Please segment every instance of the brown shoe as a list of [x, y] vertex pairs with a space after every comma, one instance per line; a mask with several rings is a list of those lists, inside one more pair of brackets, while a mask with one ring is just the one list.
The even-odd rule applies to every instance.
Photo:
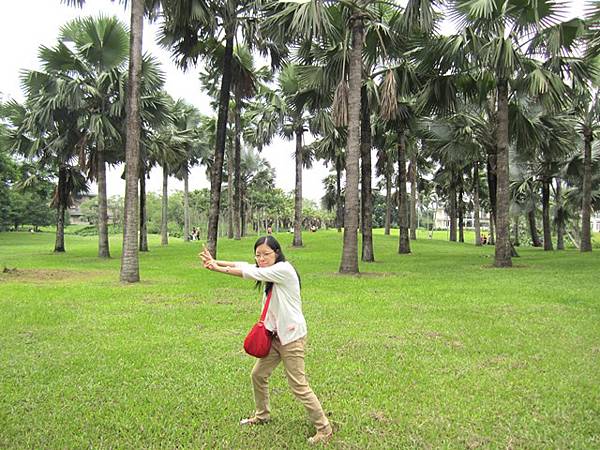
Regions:
[[261, 425], [265, 424], [269, 422], [269, 419], [261, 419], [255, 416], [254, 417], [242, 419], [239, 423], [240, 426]]
[[332, 436], [333, 435], [333, 431], [331, 427], [329, 427], [323, 431], [317, 431], [317, 433], [313, 436], [308, 439], [308, 443], [311, 445], [324, 444], [326, 444]]

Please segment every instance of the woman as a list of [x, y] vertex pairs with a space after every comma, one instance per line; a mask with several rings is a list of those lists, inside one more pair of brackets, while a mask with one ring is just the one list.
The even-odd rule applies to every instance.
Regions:
[[252, 371], [252, 379], [256, 408], [254, 416], [241, 421], [240, 425], [257, 425], [267, 423], [270, 419], [268, 380], [271, 374], [278, 364], [282, 362], [290, 386], [295, 396], [305, 407], [312, 422], [316, 428], [316, 434], [308, 440], [310, 444], [324, 443], [332, 436], [332, 429], [318, 399], [309, 386], [305, 373], [304, 359], [307, 329], [305, 319], [302, 313], [300, 291], [300, 279], [295, 269], [286, 259], [277, 240], [272, 235], [258, 238], [254, 246], [256, 265], [244, 263], [214, 260], [208, 250], [204, 249], [200, 256], [206, 269], [213, 271], [254, 280], [260, 285], [264, 285], [263, 303], [272, 290], [270, 303], [265, 320], [265, 327], [273, 333], [272, 345], [269, 353], [265, 358], [258, 359]]

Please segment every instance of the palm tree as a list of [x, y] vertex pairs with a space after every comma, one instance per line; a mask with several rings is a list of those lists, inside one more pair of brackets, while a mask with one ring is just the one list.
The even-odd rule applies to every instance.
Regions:
[[259, 88], [259, 82], [267, 81], [270, 76], [270, 72], [263, 68], [257, 70], [254, 65], [254, 60], [252, 54], [248, 48], [244, 46], [237, 46], [234, 53], [234, 57], [233, 78], [232, 82], [235, 102], [234, 119], [235, 136], [233, 158], [233, 184], [227, 187], [232, 191], [230, 208], [232, 219], [233, 237], [237, 240], [241, 240], [241, 163], [242, 137], [244, 130], [242, 115], [246, 100], [256, 95]]
[[[549, 99], [556, 104], [564, 103], [564, 88], [558, 77], [542, 66], [540, 62], [525, 55], [523, 51], [523, 41], [532, 35], [534, 40], [544, 27], [558, 23], [561, 9], [560, 2], [551, 3], [543, 2], [527, 4], [512, 0], [508, 0], [500, 7], [491, 0], [474, 3], [468, 0], [454, 0], [449, 3], [450, 14], [459, 26], [459, 35], [439, 39], [438, 44], [430, 45], [427, 51], [428, 67], [437, 67], [438, 73], [446, 75], [437, 83], [447, 83], [451, 78], [448, 74], [482, 74], [482, 68], [493, 75], [493, 86], [496, 93], [491, 125], [497, 130], [495, 159], [496, 187], [496, 214], [495, 221], [497, 234], [494, 265], [498, 267], [510, 267], [512, 250], [509, 237], [509, 207], [510, 203], [509, 180], [509, 128], [508, 109], [509, 87], [515, 88], [522, 79], [521, 88], [536, 96], [544, 91]], [[442, 106], [452, 103], [453, 99], [449, 95], [439, 102]], [[545, 48], [549, 53], [554, 49], [546, 44]], [[480, 78], [491, 82], [488, 74]]]
[[[566, 161], [561, 173], [561, 177], [565, 181], [566, 187], [563, 193], [564, 200], [563, 205], [564, 221], [571, 227], [566, 229], [567, 235], [576, 247], [580, 249], [582, 229], [581, 228], [581, 207], [583, 199], [586, 194], [583, 181], [585, 176], [585, 157], [580, 148], [584, 146], [584, 142], [580, 142], [579, 147], [580, 152], [570, 156]], [[591, 151], [591, 173], [593, 174], [591, 178], [590, 194], [591, 202], [590, 208], [597, 211], [600, 210], [600, 146], [596, 140]]]
[[[458, 215], [460, 232], [462, 230], [462, 216], [464, 208], [462, 201], [464, 186], [464, 179], [463, 174], [473, 170], [473, 192], [475, 215], [475, 221], [479, 223], [479, 163], [483, 150], [480, 140], [485, 128], [485, 122], [476, 109], [464, 104], [464, 111], [453, 115], [443, 120], [439, 120], [428, 125], [426, 150], [441, 166], [437, 174], [437, 183], [444, 187], [448, 195], [451, 224], [450, 229], [450, 241], [456, 241], [456, 220]], [[479, 243], [478, 228], [477, 224], [475, 245]], [[464, 242], [464, 238], [459, 238], [460, 242]]]
[[332, 23], [333, 9], [339, 6], [338, 13], [347, 14], [348, 24], [345, 34], [351, 36], [348, 54], [348, 70], [343, 70], [334, 101], [334, 114], [336, 125], [348, 127], [348, 140], [346, 148], [346, 195], [345, 199], [343, 248], [340, 269], [341, 273], [358, 273], [358, 253], [357, 249], [358, 237], [359, 198], [358, 193], [359, 180], [361, 92], [362, 84], [362, 54], [364, 43], [364, 21], [369, 0], [359, 0], [355, 2], [338, 2], [338, 6], [331, 2], [321, 2], [313, 0], [306, 2], [274, 2], [265, 25], [271, 29], [271, 34], [278, 42], [303, 41], [309, 42], [314, 39], [327, 41], [331, 38], [341, 40], [345, 52], [347, 41], [345, 36], [332, 36], [335, 29]]
[[580, 252], [592, 252], [591, 233], [592, 189], [592, 144], [600, 129], [600, 94], [597, 90], [593, 95], [591, 91], [580, 85], [576, 91], [575, 104], [575, 111], [578, 131], [583, 135], [583, 167], [581, 221], [581, 233]]
[[[140, 105], [141, 123], [139, 158], [139, 251], [148, 252], [146, 197], [146, 179], [155, 161], [150, 158], [150, 139], [155, 131], [165, 126], [173, 120], [170, 111], [172, 101], [168, 95], [161, 90], [164, 84], [164, 76], [156, 59], [146, 54], [142, 61], [142, 76]], [[124, 173], [121, 178], [126, 178]]]
[[[256, 68], [254, 58], [249, 48], [243, 45], [237, 45], [234, 49], [232, 60], [232, 74], [231, 87], [233, 98], [228, 109], [230, 112], [228, 122], [232, 123], [227, 129], [227, 147], [229, 211], [229, 219], [228, 236], [237, 240], [241, 239], [241, 222], [240, 171], [242, 139], [248, 136], [246, 128], [248, 124], [243, 117], [243, 113], [248, 107], [247, 100], [255, 96], [262, 98], [269, 89], [263, 84], [271, 79], [271, 72], [266, 67]], [[214, 52], [213, 56], [208, 62], [205, 73], [201, 73], [201, 79], [210, 96], [213, 100], [212, 104], [213, 108], [218, 109], [220, 88], [218, 85], [223, 63], [221, 55], [225, 54], [222, 45], [214, 43], [222, 48]], [[264, 144], [257, 139], [253, 144], [260, 148]], [[260, 100], [256, 100], [262, 109], [266, 105]], [[256, 124], [259, 128], [262, 124]]]
[[[138, 221], [138, 191], [140, 132], [141, 127], [140, 110], [140, 99], [142, 58], [142, 37], [144, 12], [153, 15], [160, 5], [160, 0], [131, 0], [130, 40], [129, 49], [129, 62], [126, 111], [125, 168], [125, 178], [126, 184], [123, 241], [123, 248], [121, 260], [120, 281], [130, 283], [139, 281], [139, 262], [137, 246]], [[85, 0], [61, 0], [66, 3], [81, 6], [85, 3]]]
[[[304, 82], [304, 67], [291, 64], [285, 64], [278, 77], [278, 87], [274, 91], [263, 87], [257, 98], [251, 105], [248, 112], [248, 121], [253, 124], [245, 134], [253, 144], [260, 148], [271, 141], [275, 133], [289, 140], [294, 139], [296, 144], [294, 154], [295, 164], [294, 217], [294, 235], [292, 245], [299, 248], [303, 245], [302, 238], [303, 209], [302, 190], [302, 168], [310, 168], [316, 145], [304, 145], [304, 133], [310, 129], [315, 135], [316, 131], [315, 124], [310, 121], [327, 120], [323, 102], [327, 100], [320, 89]], [[309, 117], [309, 111], [321, 110], [316, 115], [318, 119]]]
[[42, 48], [41, 55], [46, 70], [59, 74], [76, 89], [81, 90], [82, 105], [78, 105], [81, 112], [79, 123], [82, 128], [84, 146], [80, 144], [80, 166], [88, 171], [88, 179], [98, 181], [98, 221], [99, 243], [98, 256], [106, 258], [110, 257], [108, 238], [108, 225], [106, 183], [106, 161], [110, 147], [117, 147], [120, 140], [118, 120], [120, 115], [122, 100], [119, 96], [124, 78], [123, 70], [128, 53], [127, 29], [115, 18], [100, 17], [73, 20], [61, 28], [58, 45], [53, 48]]
[[389, 141], [389, 134], [385, 129], [383, 121], [378, 121], [375, 125], [374, 139], [373, 140], [374, 146], [377, 150], [376, 175], [384, 177], [385, 188], [386, 192], [386, 211], [384, 225], [384, 234], [389, 236], [391, 227], [391, 219], [393, 206], [392, 197], [392, 179], [394, 172], [395, 150]]
[[344, 190], [342, 186], [343, 169], [345, 166], [345, 144], [347, 140], [347, 133], [345, 128], [338, 128], [334, 127], [330, 114], [325, 114], [322, 121], [321, 126], [311, 126], [312, 131], [321, 135], [322, 137], [316, 140], [308, 146], [315, 155], [317, 159], [323, 160], [326, 166], [332, 165], [332, 168], [335, 172], [335, 224], [338, 232], [341, 232], [343, 227], [344, 207]]
[[175, 126], [184, 142], [185, 157], [181, 159], [180, 164], [175, 169], [174, 175], [179, 179], [184, 181], [184, 241], [189, 241], [190, 235], [189, 187], [189, 175], [191, 167], [201, 164], [206, 164], [206, 160], [209, 146], [200, 126], [202, 120], [202, 116], [198, 110], [193, 106], [180, 99], [175, 104], [173, 117]]
[[[368, 4], [369, 0], [359, 0], [356, 4], [356, 8], [349, 21], [351, 30], [351, 45], [349, 53], [347, 113], [348, 138], [346, 150], [346, 179], [343, 246], [342, 255], [339, 271], [343, 273], [353, 274], [358, 273], [357, 233], [359, 212], [359, 199], [358, 194], [359, 178], [360, 140], [360, 126], [362, 75], [362, 54], [364, 42], [364, 14], [363, 10]], [[343, 86], [346, 80], [342, 80]]]
[[260, 199], [253, 194], [259, 193], [268, 195], [274, 188], [274, 172], [269, 163], [254, 150], [242, 151], [241, 160], [241, 193], [243, 201], [242, 204], [242, 226], [243, 234], [246, 235], [246, 226], [256, 212], [261, 209], [261, 204]]
[[[546, 39], [554, 44], [554, 51], [547, 65], [566, 79], [572, 80], [572, 102], [573, 114], [577, 123], [576, 127], [583, 139], [583, 159], [584, 163], [582, 187], [581, 221], [582, 219], [580, 251], [587, 252], [592, 250], [591, 239], [591, 225], [590, 221], [593, 201], [591, 192], [592, 186], [592, 143], [598, 131], [598, 121], [600, 117], [600, 97], [597, 90], [600, 83], [600, 60], [598, 56], [600, 48], [600, 29], [598, 25], [600, 17], [600, 1], [591, 1], [584, 12], [585, 19], [576, 18], [549, 28], [546, 32]], [[570, 55], [583, 53], [582, 58], [574, 58]], [[537, 43], [533, 41], [532, 48], [537, 49]]]
[[362, 244], [361, 260], [365, 262], [374, 262], [373, 237], [372, 231], [373, 219], [373, 206], [372, 185], [371, 152], [373, 147], [372, 140], [372, 127], [370, 101], [367, 88], [364, 85], [361, 90], [361, 163], [360, 167], [361, 171], [361, 180], [360, 184], [361, 188], [361, 222]]
[[54, 252], [65, 252], [65, 215], [68, 207], [73, 205], [73, 195], [88, 191], [88, 186], [79, 166], [75, 164], [77, 143], [81, 142], [82, 136], [77, 124], [79, 116], [78, 111], [69, 108], [73, 101], [68, 85], [63, 80], [44, 73], [30, 71], [24, 74], [23, 81], [28, 97], [25, 116], [16, 133], [15, 151], [36, 160], [44, 167], [52, 168], [58, 179], [50, 207], [57, 209], [56, 238]]
[[514, 136], [516, 152], [522, 160], [521, 165], [528, 165], [530, 169], [538, 179], [542, 194], [543, 246], [546, 251], [553, 250], [551, 231], [550, 208], [550, 191], [553, 177], [558, 176], [562, 161], [575, 149], [572, 143], [576, 141], [573, 119], [568, 115], [560, 112], [548, 111], [538, 104], [522, 99], [511, 102], [509, 113], [511, 128], [510, 133]]
[[169, 119], [166, 123], [152, 131], [148, 138], [148, 146], [149, 160], [156, 163], [162, 167], [163, 176], [162, 191], [161, 239], [161, 245], [168, 245], [168, 178], [176, 172], [180, 166], [186, 162], [187, 156], [186, 148], [188, 131], [186, 129], [180, 130], [177, 126], [177, 117], [182, 115], [183, 104], [180, 102], [176, 102], [171, 98], [167, 96], [169, 107]]
[[[26, 103], [12, 118], [13, 125], [18, 127], [14, 133], [13, 145], [15, 151], [30, 158], [36, 158], [44, 166], [53, 167], [57, 173], [58, 182], [51, 205], [58, 209], [55, 252], [65, 252], [64, 235], [65, 213], [72, 200], [72, 195], [88, 189], [79, 168], [74, 165], [78, 145], [83, 141], [83, 135], [78, 124], [81, 114], [80, 108], [83, 103], [80, 91], [76, 89], [58, 73], [31, 71], [25, 71], [22, 77], [22, 82], [27, 98]], [[45, 50], [42, 46], [41, 53]]]
[[125, 192], [125, 205], [123, 235], [123, 247], [121, 260], [120, 281], [130, 283], [140, 281], [139, 270], [139, 262], [137, 242], [138, 238], [138, 195], [139, 161], [140, 131], [141, 127], [140, 110], [140, 94], [142, 62], [142, 40], [144, 5], [144, 0], [131, 0], [130, 56], [129, 61], [126, 113], [125, 163], [126, 167], [125, 179], [126, 183]]
[[310, 148], [304, 147], [304, 134], [307, 128], [305, 113], [309, 95], [313, 94], [313, 101], [318, 94], [300, 88], [296, 65], [287, 64], [281, 71], [279, 79], [279, 90], [282, 108], [280, 112], [282, 121], [281, 134], [288, 138], [295, 137], [295, 168], [294, 213], [294, 235], [292, 245], [296, 247], [302, 247], [302, 208], [303, 204], [302, 191], [302, 169], [310, 166]]
[[[257, 14], [262, 2], [255, 0], [228, 0], [220, 1], [187, 0], [183, 1], [168, 1], [163, 6], [163, 22], [161, 42], [170, 47], [173, 54], [178, 60], [179, 65], [185, 69], [191, 63], [195, 63], [199, 57], [210, 60], [218, 58], [221, 62], [221, 82], [216, 132], [216, 139], [211, 178], [211, 203], [209, 214], [207, 245], [210, 252], [216, 257], [217, 253], [218, 222], [219, 216], [229, 103], [233, 76], [233, 65], [234, 41], [239, 34], [251, 47], [262, 38], [257, 31]], [[274, 46], [268, 49], [274, 51]], [[217, 51], [223, 53], [218, 56]], [[274, 62], [278, 59], [274, 57]]]
[[418, 196], [417, 191], [417, 163], [418, 149], [415, 144], [411, 153], [410, 158], [408, 172], [408, 180], [411, 186], [410, 207], [409, 205], [410, 213], [410, 240], [417, 240], [417, 204], [416, 206]]

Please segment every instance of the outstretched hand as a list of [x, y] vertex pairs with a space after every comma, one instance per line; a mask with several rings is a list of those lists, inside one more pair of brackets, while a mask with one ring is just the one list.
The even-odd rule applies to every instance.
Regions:
[[216, 262], [213, 258], [209, 251], [205, 246], [203, 250], [200, 254], [199, 252], [199, 257], [202, 259], [204, 268], [211, 270], [213, 270], [217, 267], [217, 263]]

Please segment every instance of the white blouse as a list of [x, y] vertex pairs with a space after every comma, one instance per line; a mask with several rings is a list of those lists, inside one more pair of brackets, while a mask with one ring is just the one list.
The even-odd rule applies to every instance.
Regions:
[[[273, 288], [269, 307], [265, 320], [265, 327], [269, 330], [277, 333], [282, 346], [306, 336], [307, 332], [306, 322], [302, 312], [299, 280], [296, 272], [290, 262], [279, 262], [271, 266], [262, 268], [243, 262], [236, 262], [235, 267], [241, 269], [243, 278], [264, 282], [273, 282]], [[263, 295], [263, 307], [267, 297]]]

